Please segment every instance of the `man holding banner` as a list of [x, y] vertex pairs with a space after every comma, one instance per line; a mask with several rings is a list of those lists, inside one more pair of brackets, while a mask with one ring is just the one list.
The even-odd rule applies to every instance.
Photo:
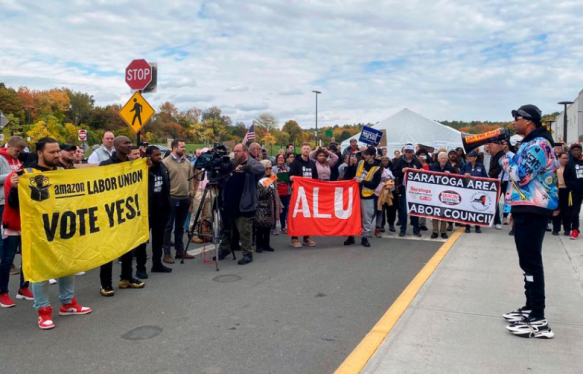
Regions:
[[[363, 159], [358, 163], [355, 179], [359, 184], [360, 188], [362, 235], [361, 244], [365, 247], [370, 247], [368, 236], [371, 230], [372, 221], [376, 214], [376, 199], [375, 190], [381, 182], [381, 174], [382, 170], [379, 166], [379, 162], [375, 159], [376, 151], [375, 147], [369, 146], [363, 153]], [[350, 245], [355, 243], [354, 236], [350, 236], [345, 240], [344, 245]]]
[[[122, 266], [121, 267], [121, 278], [119, 284], [119, 288], [143, 288], [145, 283], [137, 279], [133, 278], [132, 262], [133, 260], [133, 251], [129, 251], [121, 257]], [[128, 157], [132, 150], [132, 144], [128, 137], [124, 136], [119, 136], [114, 139], [114, 145], [115, 151], [110, 159], [100, 163], [100, 166], [112, 165], [130, 161]], [[102, 296], [110, 297], [114, 295], [114, 291], [112, 285], [112, 262], [109, 262], [101, 266], [100, 271], [101, 288], [100, 292]]]
[[[406, 196], [406, 182], [405, 177], [407, 169], [421, 169], [422, 166], [418, 159], [414, 156], [414, 147], [410, 142], [404, 146], [403, 152], [404, 152], [403, 156], [398, 159], [395, 165], [395, 170], [394, 174], [396, 178], [396, 183], [399, 187], [400, 199], [400, 204], [399, 219], [401, 226], [399, 237], [405, 237], [408, 223], [408, 206]], [[419, 218], [416, 216], [411, 216], [411, 221], [413, 228], [413, 232], [414, 236], [421, 237], [419, 223]]]
[[[25, 176], [38, 172], [49, 172], [53, 170], [57, 170], [59, 159], [60, 148], [58, 142], [52, 138], [46, 137], [39, 140], [36, 144], [36, 151], [38, 158], [38, 162], [25, 169]], [[90, 313], [92, 309], [78, 304], [74, 293], [74, 276], [70, 275], [58, 278], [60, 298], [62, 305], [59, 310], [59, 315], [81, 315]], [[38, 320], [38, 324], [41, 329], [50, 329], [54, 328], [54, 323], [52, 319], [52, 309], [50, 305], [48, 291], [49, 283], [47, 279], [46, 281], [32, 283], [32, 289], [34, 297], [34, 306], [37, 310], [39, 315]], [[9, 191], [9, 207], [20, 207], [18, 188], [19, 183], [19, 177], [17, 173], [13, 173], [10, 178], [9, 185], [5, 186]], [[6, 225], [8, 231], [20, 231], [20, 220], [13, 216], [8, 209], [4, 212], [3, 221], [3, 225]], [[39, 189], [39, 204], [44, 197], [44, 189]], [[36, 182], [44, 178], [33, 177]], [[23, 259], [26, 260], [25, 255], [25, 251], [23, 249]], [[29, 277], [25, 271], [25, 277]]]

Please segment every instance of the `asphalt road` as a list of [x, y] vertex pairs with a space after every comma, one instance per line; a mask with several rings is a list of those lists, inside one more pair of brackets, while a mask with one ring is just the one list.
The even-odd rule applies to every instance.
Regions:
[[[370, 239], [373, 247], [367, 248], [357, 245], [346, 247], [342, 245], [343, 238], [315, 238], [318, 247], [295, 249], [288, 245], [288, 236], [271, 236], [276, 252], [255, 254], [253, 264], [240, 266], [229, 258], [221, 262], [220, 272], [216, 272], [213, 264], [202, 263], [198, 257], [182, 265], [177, 263], [172, 274], [151, 274], [143, 290], [117, 290], [113, 298], [104, 298], [99, 293], [98, 271], [94, 270], [81, 277], [76, 277], [76, 294], [81, 303], [94, 309], [88, 316], [54, 317], [56, 328], [48, 331], [38, 329], [32, 302], [18, 300], [15, 308], [0, 310], [0, 365], [2, 373], [141, 373], [201, 373], [206, 374], [245, 373], [332, 373], [373, 326], [442, 243], [438, 242], [396, 239]], [[51, 301], [58, 307], [57, 286], [51, 286]], [[11, 276], [11, 294], [16, 292], [17, 276]], [[119, 276], [120, 266], [114, 265], [114, 277]]]

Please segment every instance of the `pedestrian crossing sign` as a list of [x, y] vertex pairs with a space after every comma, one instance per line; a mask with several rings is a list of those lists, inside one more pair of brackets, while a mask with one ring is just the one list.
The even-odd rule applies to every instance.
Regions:
[[154, 115], [155, 111], [139, 92], [135, 92], [128, 102], [124, 106], [119, 113], [126, 124], [137, 134], [151, 118]]

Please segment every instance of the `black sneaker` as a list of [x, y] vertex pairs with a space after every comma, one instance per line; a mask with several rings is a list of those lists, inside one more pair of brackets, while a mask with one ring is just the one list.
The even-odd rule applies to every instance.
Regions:
[[[218, 257], [219, 261], [224, 260], [227, 256], [231, 254], [231, 251], [227, 250], [221, 250], [223, 251], [219, 251]], [[212, 259], [214, 262], [216, 259], [216, 257], [214, 255]]]
[[157, 265], [152, 266], [151, 271], [151, 272], [156, 273], [168, 273], [172, 272], [173, 269], [165, 266], [161, 264]]
[[446, 233], [442, 233], [441, 236], [442, 239], [448, 239], [448, 235]]
[[148, 279], [148, 275], [146, 271], [147, 270], [136, 270], [136, 277], [139, 279]]
[[471, 232], [470, 228], [466, 228], [465, 231], [465, 233], [470, 233]]
[[570, 236], [571, 232], [569, 231], [564, 231], [564, 236]]
[[256, 247], [256, 251], [254, 252], [259, 253], [263, 253], [263, 248], [259, 247]]
[[542, 318], [541, 319], [530, 317], [526, 317], [521, 321], [515, 322], [505, 328], [512, 333], [517, 336], [527, 338], [533, 338], [550, 339], [554, 337], [554, 333], [549, 326], [546, 319]]
[[419, 232], [414, 232], [413, 235], [417, 237], [422, 237], [421, 233]]
[[274, 252], [275, 250], [275, 249], [271, 247], [266, 247], [268, 248], [264, 248], [264, 251], [269, 252]]
[[396, 232], [396, 230], [394, 226], [395, 225], [390, 225], [389, 227], [389, 231], [392, 232]]
[[438, 238], [438, 233], [432, 233], [431, 238], [431, 239], [435, 239]]
[[368, 248], [369, 247], [371, 246], [367, 238], [366, 237], [362, 237], [361, 241], [361, 245]]
[[475, 233], [481, 233], [482, 232], [480, 227], [476, 227], [475, 229]]
[[510, 236], [514, 236], [514, 229], [512, 229], [509, 233]]
[[100, 290], [100, 294], [105, 297], [109, 297], [114, 296], [115, 292], [112, 286], [110, 285], [106, 286], [102, 286]]
[[552, 235], [557, 236], [559, 235], [559, 231], [554, 231], [553, 230]]
[[385, 228], [381, 227], [383, 228], [380, 228], [380, 232], [385, 233]]
[[421, 227], [420, 225], [420, 231], [428, 231], [428, 228], [426, 226], [422, 225]]
[[353, 236], [349, 236], [344, 242], [345, 247], [346, 246], [350, 245], [355, 244], [355, 240]]
[[238, 264], [241, 265], [245, 265], [251, 263], [253, 260], [253, 258], [251, 254], [247, 254], [243, 256], [243, 258], [238, 261]]
[[405, 237], [406, 234], [405, 231], [400, 231], [399, 236], [400, 237]]
[[526, 317], [528, 317], [531, 312], [531, 310], [524, 306], [516, 310], [506, 313], [502, 315], [508, 322], [516, 322], [521, 321]]
[[452, 223], [448, 223], [447, 227], [447, 231], [453, 231], [453, 225]]

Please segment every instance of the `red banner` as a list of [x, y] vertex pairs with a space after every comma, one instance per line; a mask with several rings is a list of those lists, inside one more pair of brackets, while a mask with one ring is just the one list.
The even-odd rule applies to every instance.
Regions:
[[293, 191], [290, 202], [287, 223], [289, 236], [304, 236], [308, 235], [319, 236], [353, 236], [361, 234], [361, 216], [359, 186], [355, 181], [326, 182], [307, 178], [295, 177], [293, 183]]

